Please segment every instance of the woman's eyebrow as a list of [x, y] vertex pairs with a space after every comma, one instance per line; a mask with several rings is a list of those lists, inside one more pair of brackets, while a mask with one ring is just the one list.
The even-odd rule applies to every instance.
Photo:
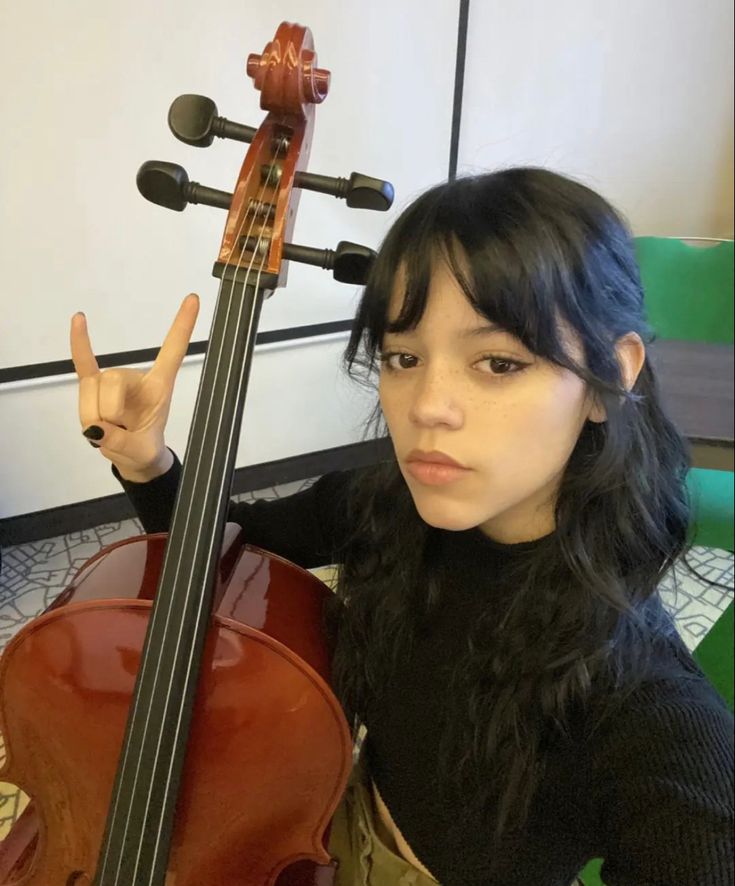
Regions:
[[468, 338], [498, 332], [503, 332], [507, 331], [497, 324], [491, 323], [489, 324], [480, 326], [465, 330], [460, 333], [460, 337], [464, 338]]
[[[503, 327], [493, 322], [488, 324], [463, 330], [458, 333], [459, 338], [471, 338], [499, 332], [504, 333], [508, 331]], [[402, 333], [394, 332], [390, 329], [386, 329], [384, 334], [385, 336], [394, 335], [403, 335], [410, 337], [416, 334], [418, 330], [407, 330]]]

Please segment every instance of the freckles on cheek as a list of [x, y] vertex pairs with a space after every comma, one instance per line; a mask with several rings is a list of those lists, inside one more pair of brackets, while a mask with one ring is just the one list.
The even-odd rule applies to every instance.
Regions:
[[509, 456], [515, 460], [532, 459], [544, 463], [568, 456], [576, 443], [581, 425], [581, 400], [578, 385], [561, 382], [523, 402], [493, 410], [491, 435], [496, 439], [500, 438], [504, 443]]

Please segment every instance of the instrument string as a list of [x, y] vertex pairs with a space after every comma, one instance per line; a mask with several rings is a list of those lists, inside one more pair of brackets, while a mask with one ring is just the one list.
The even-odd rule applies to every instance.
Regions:
[[[143, 748], [151, 715], [153, 698], [162, 669], [163, 645], [158, 650], [158, 657], [155, 662], [154, 681], [147, 701], [148, 709], [143, 730], [143, 738], [139, 745], [138, 759], [125, 822], [125, 828], [122, 839], [124, 843], [131, 820], [133, 800], [140, 774], [143, 755]], [[249, 242], [254, 226], [257, 222], [261, 207], [264, 206], [263, 196], [270, 185], [272, 176], [277, 167], [275, 163], [271, 163], [268, 172], [255, 201], [251, 203], [252, 215], [245, 242]], [[225, 329], [229, 324], [235, 290], [238, 280], [238, 273], [243, 267], [243, 249], [241, 249], [233, 275], [229, 292]], [[242, 283], [242, 292], [247, 288], [264, 237], [265, 221], [258, 235], [256, 244]], [[267, 260], [267, 249], [263, 254], [256, 273], [255, 288], [256, 294], [259, 290], [262, 272]], [[202, 466], [203, 438], [200, 442], [193, 483], [194, 489]], [[214, 359], [216, 375], [222, 363], [222, 353], [224, 346], [224, 336], [221, 336], [219, 351]], [[174, 587], [178, 580], [182, 565], [183, 545], [178, 552], [178, 561], [175, 568]], [[184, 607], [187, 607], [193, 591], [193, 580], [194, 576], [190, 575], [185, 595]], [[193, 515], [191, 506], [185, 517], [184, 529], [181, 535], [182, 541], [186, 536]], [[165, 617], [164, 637], [167, 633], [172, 611], [173, 596], [171, 597]], [[235, 238], [235, 245], [239, 244], [248, 213], [244, 213]], [[198, 549], [202, 539], [202, 517], [196, 535], [195, 559], [198, 555]], [[173, 763], [172, 758], [166, 777], [166, 785], [164, 802], [170, 788]], [[145, 816], [147, 817], [154, 784], [151, 778], [145, 808]], [[109, 858], [108, 852], [109, 844], [108, 840], [100, 876], [104, 876]], [[200, 592], [200, 604], [195, 623], [197, 627], [201, 624], [203, 596]], [[156, 856], [161, 837], [163, 822], [159, 820], [156, 838]], [[133, 874], [137, 876], [142, 848], [142, 842], [139, 846]], [[237, 320], [237, 329], [241, 323], [246, 299], [242, 298], [240, 305], [240, 310]], [[172, 677], [166, 692], [166, 709], [170, 705], [172, 691]], [[205, 427], [209, 427], [214, 398], [210, 398]], [[157, 769], [162, 735], [159, 736], [153, 770]], [[115, 875], [114, 882], [115, 886], [120, 882], [122, 854]], [[229, 382], [232, 376], [232, 362], [235, 356], [231, 353], [226, 378]], [[134, 702], [133, 719], [138, 715], [138, 707], [142, 703], [139, 695]], [[118, 816], [119, 791], [111, 820], [113, 824]], [[220, 294], [225, 290], [227, 266], [224, 266]], [[143, 663], [144, 673], [155, 656], [147, 656]], [[238, 385], [237, 395], [240, 396], [244, 379], [244, 372]], [[180, 630], [177, 640], [176, 653], [178, 655], [182, 639]], [[222, 410], [217, 423], [218, 434], [224, 418]], [[193, 653], [192, 649], [186, 671], [191, 672]], [[180, 729], [182, 711], [180, 712], [176, 728], [178, 733]], [[207, 486], [211, 485], [211, 476], [214, 464], [210, 464], [209, 480]], [[232, 445], [233, 427], [228, 444], [228, 448]], [[153, 869], [156, 865], [152, 865], [150, 885], [153, 880]], [[281, 137], [279, 147], [285, 143], [285, 137]], [[128, 746], [123, 766], [130, 751]], [[209, 539], [210, 555], [213, 539]], [[111, 823], [110, 835], [114, 829]], [[140, 676], [143, 681], [145, 673]], [[201, 394], [197, 401], [196, 411]], [[152, 624], [151, 633], [155, 629]]]
[[[250, 280], [253, 264], [260, 250], [260, 245], [264, 238], [264, 226], [258, 234], [257, 241], [242, 284], [243, 293], [250, 284]], [[265, 203], [260, 199], [269, 185], [271, 175], [275, 167], [271, 164], [268, 175], [254, 206], [253, 217], [246, 237], [248, 241], [260, 208]], [[242, 250], [241, 250], [229, 293], [230, 307], [234, 298], [235, 288], [237, 284], [237, 275], [242, 266]], [[258, 292], [263, 269], [267, 261], [267, 251], [264, 250], [256, 275], [255, 292]], [[169, 763], [164, 792], [164, 803], [170, 789], [173, 760], [173, 756]], [[198, 627], [202, 620], [204, 614], [202, 610], [204, 597], [200, 592], [198, 609], [194, 625]], [[244, 309], [247, 299], [241, 297], [236, 329], [240, 328]], [[235, 401], [238, 402], [245, 379], [245, 372], [242, 371], [239, 379]], [[162, 822], [159, 820], [156, 836], [156, 845], [155, 856], [157, 856], [162, 832]], [[233, 369], [234, 349], [230, 350], [230, 363], [227, 370], [227, 379], [231, 378]], [[218, 417], [215, 438], [219, 437], [224, 415], [223, 410]], [[189, 660], [187, 664], [187, 675], [192, 671], [194, 651], [192, 647], [189, 652]], [[235, 428], [233, 424], [230, 430], [230, 435], [227, 445], [227, 452], [233, 444]], [[176, 735], [177, 739], [181, 728], [181, 716], [183, 712], [180, 708], [176, 724]], [[211, 477], [215, 466], [210, 459], [209, 474], [207, 481], [207, 488], [211, 488]], [[201, 523], [196, 535], [196, 550], [202, 540]], [[206, 539], [209, 545], [209, 549], [206, 553], [207, 557], [211, 556], [213, 539]], [[169, 685], [166, 697], [167, 708], [171, 697], [171, 680]], [[186, 596], [187, 602], [191, 595], [192, 583], [190, 578]], [[176, 654], [177, 658], [181, 642], [181, 630], [177, 641]], [[153, 886], [153, 872], [150, 873], [149, 886]], [[197, 474], [202, 464], [201, 459], [197, 464]], [[256, 304], [257, 296], [252, 302], [253, 309]], [[241, 234], [244, 218], [237, 236]], [[191, 507], [187, 519], [187, 524], [191, 513]], [[208, 420], [206, 427], [210, 427]], [[158, 748], [157, 750], [156, 763], [158, 756]]]

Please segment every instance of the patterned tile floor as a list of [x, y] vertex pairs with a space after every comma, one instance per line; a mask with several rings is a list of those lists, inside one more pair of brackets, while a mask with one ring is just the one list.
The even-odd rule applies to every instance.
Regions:
[[[141, 533], [142, 528], [136, 519], [103, 525], [86, 530], [4, 549], [0, 579], [0, 650], [25, 623], [42, 612], [68, 584], [79, 567], [102, 547]], [[733, 554], [720, 550], [695, 547], [687, 559], [699, 575], [693, 575], [683, 563], [678, 563], [660, 586], [662, 600], [674, 616], [679, 632], [690, 650], [694, 650], [733, 598]], [[12, 823], [25, 805], [25, 797], [9, 785], [0, 783], [0, 840], [4, 837]], [[238, 500], [272, 499], [285, 497], [309, 486], [314, 480], [306, 480], [239, 496]], [[329, 569], [314, 570], [328, 582], [334, 573]], [[705, 579], [718, 582], [722, 587], [709, 585]], [[0, 764], [2, 760], [2, 741], [0, 736]]]

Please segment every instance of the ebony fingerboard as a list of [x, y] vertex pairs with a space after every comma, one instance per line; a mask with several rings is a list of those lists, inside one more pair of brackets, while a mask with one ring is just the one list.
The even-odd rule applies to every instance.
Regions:
[[270, 277], [259, 279], [257, 288], [242, 273], [239, 280], [222, 278], [196, 402], [160, 580], [146, 636], [96, 874], [95, 886], [164, 886], [177, 798], [202, 656], [209, 623], [257, 325], [265, 291], [273, 286]]

